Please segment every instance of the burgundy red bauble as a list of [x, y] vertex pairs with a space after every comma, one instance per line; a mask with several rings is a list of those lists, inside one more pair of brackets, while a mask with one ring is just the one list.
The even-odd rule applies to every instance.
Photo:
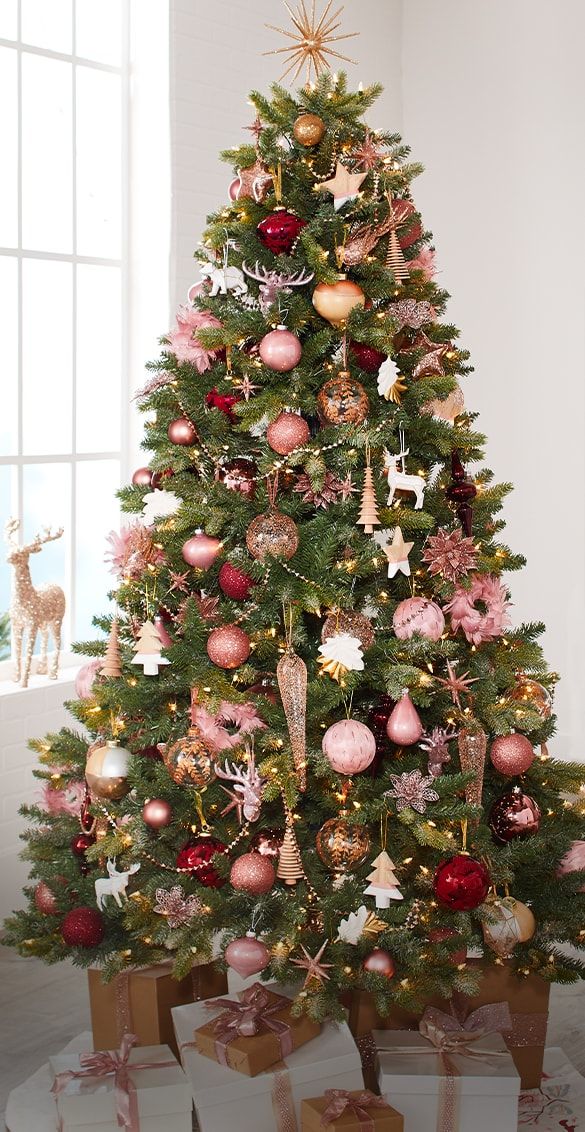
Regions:
[[283, 325], [279, 325], [276, 329], [265, 335], [260, 342], [259, 347], [260, 358], [267, 367], [276, 372], [288, 372], [294, 368], [300, 360], [302, 353], [301, 345], [298, 338]]
[[167, 432], [169, 440], [173, 443], [180, 446], [192, 446], [198, 439], [197, 432], [192, 422], [187, 417], [180, 417], [170, 422]]
[[495, 769], [501, 774], [509, 776], [521, 775], [530, 768], [534, 760], [534, 751], [531, 743], [525, 736], [519, 733], [514, 733], [504, 736], [497, 737], [492, 744], [490, 751], [490, 759]]
[[272, 450], [281, 455], [288, 455], [301, 445], [305, 444], [310, 436], [309, 425], [302, 416], [293, 412], [282, 412], [268, 427], [266, 434], [266, 439]]
[[284, 840], [284, 830], [280, 829], [265, 828], [257, 831], [252, 838], [250, 842], [250, 849], [255, 851], [262, 855], [272, 859], [277, 859]]
[[270, 961], [270, 952], [264, 943], [256, 938], [254, 932], [248, 932], [245, 936], [232, 941], [225, 949], [224, 956], [226, 963], [243, 978], [259, 973], [267, 967]]
[[380, 351], [363, 343], [352, 340], [349, 344], [350, 351], [358, 365], [366, 372], [372, 374], [377, 373], [382, 364], [386, 359], [387, 355]]
[[466, 911], [476, 908], [485, 900], [491, 883], [488, 871], [483, 863], [466, 854], [457, 854], [440, 864], [436, 870], [433, 885], [435, 894], [440, 904], [452, 911]]
[[541, 812], [535, 800], [529, 795], [524, 793], [520, 786], [515, 786], [499, 798], [493, 805], [489, 814], [489, 823], [493, 836], [496, 841], [504, 844], [517, 839], [523, 840], [537, 834], [540, 828]]
[[222, 544], [220, 540], [214, 537], [206, 535], [202, 530], [197, 530], [193, 536], [183, 544], [182, 555], [185, 561], [194, 568], [205, 570], [211, 566], [222, 549]]
[[241, 856], [233, 863], [230, 874], [230, 884], [237, 890], [256, 896], [263, 895], [273, 887], [276, 879], [276, 874], [269, 858], [255, 851], [251, 851]]
[[242, 601], [247, 599], [254, 584], [254, 580], [247, 574], [243, 571], [235, 567], [231, 563], [227, 562], [221, 566], [218, 576], [218, 582], [221, 589], [225, 596], [237, 601]]
[[395, 966], [391, 955], [386, 951], [380, 948], [376, 948], [366, 956], [362, 963], [363, 970], [370, 973], [382, 975], [390, 980], [395, 974]]
[[254, 498], [256, 487], [257, 465], [253, 459], [245, 456], [241, 456], [221, 461], [216, 470], [215, 478], [222, 483], [229, 490], [236, 491], [248, 498]]
[[189, 839], [177, 855], [176, 867], [191, 872], [194, 880], [206, 887], [218, 888], [224, 885], [226, 881], [213, 866], [213, 858], [218, 854], [224, 854], [227, 850], [225, 844], [215, 838], [200, 836]]
[[229, 670], [237, 668], [248, 659], [251, 649], [250, 640], [247, 634], [236, 624], [229, 624], [218, 627], [211, 632], [207, 642], [207, 652], [210, 659], [218, 667]]
[[61, 936], [66, 945], [72, 947], [93, 948], [98, 946], [103, 940], [105, 932], [104, 920], [100, 912], [93, 908], [84, 905], [69, 911], [66, 915], [61, 925]]
[[205, 395], [205, 403], [208, 408], [216, 408], [225, 414], [232, 423], [236, 419], [232, 411], [233, 406], [242, 399], [239, 395], [231, 394], [220, 394], [215, 387]]
[[164, 799], [154, 798], [156, 799], [150, 799], [143, 805], [142, 816], [145, 824], [154, 830], [158, 830], [169, 825], [173, 817], [173, 813], [171, 805]]
[[257, 227], [259, 237], [264, 246], [276, 255], [290, 253], [302, 229], [306, 225], [306, 221], [289, 212], [283, 208], [278, 208], [262, 220]]
[[95, 844], [95, 836], [92, 834], [80, 832], [71, 839], [70, 846], [74, 855], [80, 858], [84, 858], [86, 850], [90, 847]]
[[132, 484], [136, 486], [141, 486], [150, 487], [152, 479], [152, 472], [150, 468], [146, 467], [142, 467], [137, 469], [136, 469], [132, 476]]

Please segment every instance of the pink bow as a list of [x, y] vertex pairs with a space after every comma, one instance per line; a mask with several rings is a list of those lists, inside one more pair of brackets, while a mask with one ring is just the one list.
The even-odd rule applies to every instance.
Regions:
[[420, 1033], [432, 1043], [440, 1052], [469, 1054], [469, 1046], [489, 1034], [506, 1032], [512, 1030], [512, 1020], [508, 1004], [504, 1002], [483, 1005], [472, 1012], [463, 1021], [460, 1015], [454, 1013], [448, 1014], [434, 1007], [427, 1007], [419, 1024]]
[[291, 1031], [288, 1024], [272, 1016], [290, 1005], [290, 999], [280, 995], [269, 994], [259, 982], [242, 992], [240, 1001], [221, 998], [207, 1001], [205, 1005], [210, 1008], [220, 1007], [223, 1011], [213, 1024], [216, 1037], [216, 1053], [220, 1064], [227, 1066], [227, 1045], [238, 1036], [254, 1036], [263, 1026], [278, 1036], [282, 1059], [291, 1054], [293, 1048]]
[[348, 1109], [360, 1122], [360, 1132], [374, 1132], [375, 1127], [373, 1119], [367, 1108], [386, 1108], [390, 1107], [383, 1097], [378, 1096], [367, 1090], [355, 1093], [340, 1089], [326, 1089], [324, 1095], [328, 1102], [328, 1104], [321, 1117], [321, 1124], [325, 1126], [333, 1123]]
[[[71, 1080], [79, 1078], [114, 1076], [116, 1112], [118, 1126], [130, 1132], [140, 1132], [140, 1125], [136, 1087], [129, 1073], [128, 1061], [132, 1047], [139, 1041], [136, 1035], [126, 1033], [123, 1037], [119, 1051], [100, 1051], [80, 1055], [79, 1060], [81, 1068], [77, 1070], [67, 1070], [57, 1075], [51, 1090], [56, 1099], [65, 1089]], [[173, 1066], [177, 1063], [173, 1060], [164, 1062], [133, 1063], [131, 1067], [132, 1071]]]

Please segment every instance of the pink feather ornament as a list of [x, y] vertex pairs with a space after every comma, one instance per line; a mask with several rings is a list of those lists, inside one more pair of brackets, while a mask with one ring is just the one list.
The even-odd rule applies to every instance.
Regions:
[[49, 781], [43, 784], [41, 792], [41, 806], [52, 816], [63, 814], [78, 817], [85, 797], [86, 787], [84, 781], [72, 780], [62, 790], [56, 789]]
[[397, 606], [393, 618], [393, 626], [396, 636], [401, 640], [409, 639], [416, 633], [434, 642], [439, 640], [445, 628], [445, 619], [441, 608], [434, 602], [424, 597], [412, 597], [403, 601]]
[[[560, 862], [556, 872], [557, 876], [568, 875], [577, 871], [585, 870], [585, 841], [577, 840], [572, 843], [570, 848]], [[578, 890], [585, 893], [585, 885]]]
[[103, 656], [91, 660], [82, 666], [78, 672], [75, 681], [75, 693], [77, 698], [81, 700], [90, 699], [94, 681], [99, 669], [103, 666], [104, 660]]
[[409, 272], [416, 270], [421, 271], [426, 281], [431, 281], [434, 277], [436, 273], [436, 253], [434, 248], [424, 247], [416, 257], [407, 261]]
[[220, 328], [222, 324], [209, 312], [200, 310], [185, 306], [180, 306], [176, 316], [176, 325], [168, 334], [168, 351], [174, 355], [179, 363], [189, 362], [195, 366], [199, 373], [203, 373], [211, 368], [211, 363], [216, 356], [217, 350], [209, 350], [203, 346], [197, 336], [197, 332], [202, 329], [213, 328]]
[[[489, 575], [476, 575], [473, 580], [469, 589], [457, 587], [451, 600], [445, 607], [445, 611], [450, 613], [453, 631], [462, 629], [469, 643], [478, 645], [497, 638], [510, 623], [509, 609], [510, 603], [507, 599], [507, 589], [497, 576]], [[482, 608], [477, 608], [478, 602], [482, 602]]]

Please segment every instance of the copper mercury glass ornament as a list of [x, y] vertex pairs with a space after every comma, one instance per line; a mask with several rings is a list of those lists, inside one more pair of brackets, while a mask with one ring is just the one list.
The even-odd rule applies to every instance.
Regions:
[[316, 846], [318, 854], [325, 865], [336, 875], [340, 875], [359, 867], [367, 859], [370, 848], [370, 840], [365, 826], [349, 823], [342, 814], [339, 818], [332, 818], [325, 822], [316, 835]]
[[494, 838], [497, 842], [505, 844], [516, 839], [524, 839], [536, 835], [540, 829], [541, 815], [539, 807], [533, 798], [524, 792], [520, 786], [515, 786], [497, 800], [492, 806], [489, 816], [489, 824]]
[[214, 779], [214, 759], [205, 744], [198, 728], [191, 724], [188, 730], [187, 734], [165, 749], [163, 753], [163, 759], [171, 777], [178, 785], [189, 785], [199, 787], [207, 786]]
[[319, 392], [317, 398], [317, 405], [319, 414], [324, 424], [335, 425], [351, 424], [356, 425], [363, 423], [369, 413], [369, 398], [363, 386], [345, 370], [341, 370], [338, 375], [325, 383]]

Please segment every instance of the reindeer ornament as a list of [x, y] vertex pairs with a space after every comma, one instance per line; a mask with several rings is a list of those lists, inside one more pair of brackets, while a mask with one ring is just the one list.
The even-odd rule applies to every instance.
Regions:
[[[33, 651], [37, 632], [41, 633], [41, 652], [37, 667], [37, 674], [48, 674], [51, 679], [56, 679], [58, 672], [62, 625], [65, 609], [65, 594], [57, 584], [46, 584], [35, 590], [31, 580], [28, 560], [31, 553], [39, 553], [45, 543], [56, 540], [63, 535], [63, 527], [53, 533], [46, 527], [44, 533], [35, 537], [31, 543], [19, 546], [17, 535], [20, 524], [18, 520], [12, 519], [6, 523], [6, 537], [9, 547], [7, 562], [14, 567], [13, 588], [10, 611], [14, 648], [15, 671], [14, 678], [16, 682], [20, 681], [22, 687], [28, 686]], [[54, 644], [54, 653], [49, 670], [47, 651], [49, 629], [52, 633]], [[22, 657], [25, 628], [28, 632], [24, 665]]]

